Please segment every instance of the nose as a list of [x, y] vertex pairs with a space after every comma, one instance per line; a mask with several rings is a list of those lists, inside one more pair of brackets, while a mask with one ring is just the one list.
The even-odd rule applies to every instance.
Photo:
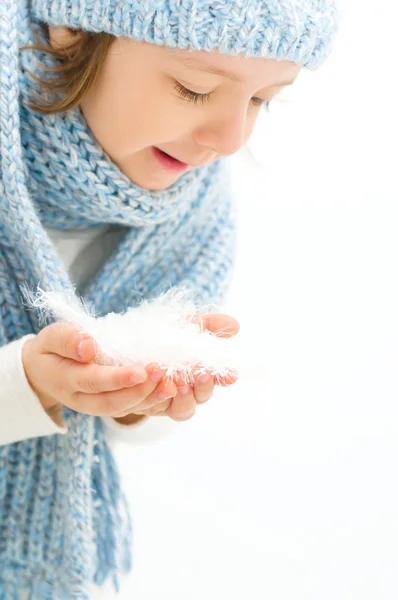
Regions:
[[243, 110], [221, 115], [218, 115], [211, 120], [200, 126], [196, 131], [194, 137], [197, 144], [210, 148], [222, 156], [227, 156], [236, 153], [246, 142], [249, 135], [247, 114]]

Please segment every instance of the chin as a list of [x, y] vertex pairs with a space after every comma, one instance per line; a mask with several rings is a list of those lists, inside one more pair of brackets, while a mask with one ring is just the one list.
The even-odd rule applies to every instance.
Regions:
[[182, 175], [178, 176], [174, 175], [167, 177], [167, 176], [162, 178], [158, 177], [144, 176], [133, 177], [126, 173], [129, 178], [134, 184], [143, 189], [150, 191], [161, 191], [166, 189], [175, 183]]

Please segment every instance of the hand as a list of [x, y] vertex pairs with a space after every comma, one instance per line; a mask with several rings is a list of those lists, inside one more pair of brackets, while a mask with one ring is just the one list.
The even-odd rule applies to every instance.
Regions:
[[[50, 410], [60, 403], [78, 412], [98, 416], [124, 415], [130, 413], [138, 406], [152, 406], [164, 398], [159, 399], [157, 394], [164, 391], [164, 382], [153, 382], [147, 373], [151, 371], [139, 365], [133, 366], [108, 366], [95, 364], [96, 348], [94, 340], [89, 336], [79, 334], [79, 330], [73, 325], [65, 323], [55, 323], [44, 328], [33, 338], [27, 339], [22, 350], [22, 361], [29, 384], [40, 400], [45, 410]], [[167, 387], [173, 396], [178, 391], [173, 383]], [[86, 337], [80, 353], [79, 344]]]
[[[167, 416], [176, 421], [184, 421], [190, 418], [195, 414], [197, 404], [202, 404], [208, 401], [213, 394], [215, 385], [220, 385], [225, 386], [233, 384], [237, 379], [237, 375], [231, 375], [226, 378], [217, 380], [215, 377], [210, 376], [208, 380], [203, 382], [198, 374], [195, 378], [193, 386], [189, 385], [185, 386], [183, 380], [180, 378], [173, 382], [178, 387], [178, 394], [174, 394], [171, 398], [163, 401], [159, 401], [150, 407], [137, 405], [132, 412], [117, 420], [122, 423], [130, 424], [138, 419], [136, 415], [145, 416]], [[238, 321], [231, 316], [219, 314], [211, 314], [202, 317], [203, 328], [211, 331], [221, 337], [229, 337], [238, 333], [240, 328]], [[199, 323], [200, 316], [196, 315], [192, 320]], [[171, 394], [171, 389], [165, 383], [165, 387]]]

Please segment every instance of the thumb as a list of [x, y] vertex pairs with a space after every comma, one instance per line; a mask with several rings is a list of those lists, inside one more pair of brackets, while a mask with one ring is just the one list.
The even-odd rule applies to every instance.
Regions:
[[41, 353], [51, 353], [80, 362], [90, 362], [95, 358], [96, 352], [96, 345], [94, 340], [88, 333], [80, 333], [78, 326], [65, 322], [57, 322], [46, 327], [39, 332], [37, 338], [40, 343]]

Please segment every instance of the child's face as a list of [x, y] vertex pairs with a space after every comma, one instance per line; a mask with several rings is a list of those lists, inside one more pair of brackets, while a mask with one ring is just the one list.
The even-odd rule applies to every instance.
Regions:
[[[215, 160], [222, 156], [232, 155], [240, 149], [250, 137], [260, 110], [260, 100], [270, 100], [298, 75], [300, 67], [292, 62], [224, 55], [202, 51], [178, 50], [118, 37], [111, 46], [98, 80], [83, 99], [80, 108], [94, 136], [108, 155], [133, 182], [144, 189], [162, 190], [174, 183], [185, 171], [171, 171], [153, 154], [153, 146], [194, 168]], [[209, 73], [182, 64], [181, 60], [188, 57], [199, 60], [201, 64], [225, 70], [237, 79]], [[195, 103], [188, 98], [181, 98], [175, 87], [176, 83], [199, 94], [212, 93], [208, 101]], [[60, 33], [65, 36], [65, 28], [50, 27], [51, 40]]]

